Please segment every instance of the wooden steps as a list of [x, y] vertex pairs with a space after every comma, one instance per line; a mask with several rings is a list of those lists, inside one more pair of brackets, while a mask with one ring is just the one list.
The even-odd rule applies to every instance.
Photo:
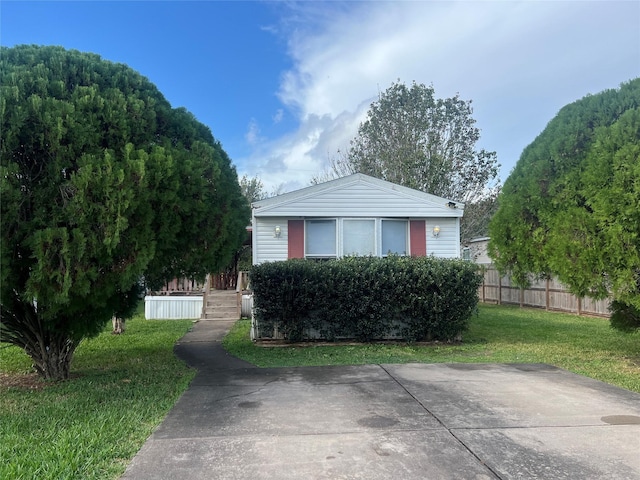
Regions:
[[201, 318], [201, 320], [217, 321], [226, 320], [237, 320], [240, 316], [237, 301], [237, 294], [235, 290], [219, 290], [211, 289], [206, 296], [206, 305], [204, 305], [204, 314]]

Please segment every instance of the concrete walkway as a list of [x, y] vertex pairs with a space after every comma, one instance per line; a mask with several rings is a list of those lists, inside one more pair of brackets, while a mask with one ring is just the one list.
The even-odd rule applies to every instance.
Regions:
[[640, 479], [640, 395], [546, 365], [516, 364], [421, 364], [280, 368], [260, 369], [225, 353], [219, 341], [234, 321], [201, 321], [176, 345], [176, 353], [199, 370], [192, 384], [130, 464], [122, 479], [369, 479], [582, 479]]

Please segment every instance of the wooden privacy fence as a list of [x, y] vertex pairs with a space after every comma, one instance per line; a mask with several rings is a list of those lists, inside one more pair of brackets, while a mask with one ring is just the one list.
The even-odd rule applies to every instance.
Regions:
[[531, 307], [593, 316], [610, 317], [609, 307], [610, 299], [596, 300], [586, 297], [581, 298], [569, 292], [565, 286], [555, 278], [549, 279], [534, 280], [528, 288], [523, 288], [513, 285], [509, 276], [500, 276], [499, 272], [492, 266], [485, 266], [483, 282], [478, 291], [479, 299], [483, 303], [506, 304], [520, 305], [522, 307]]

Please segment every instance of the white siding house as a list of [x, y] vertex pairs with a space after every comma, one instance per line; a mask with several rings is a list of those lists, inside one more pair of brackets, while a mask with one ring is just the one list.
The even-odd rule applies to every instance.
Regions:
[[256, 202], [252, 204], [252, 219], [253, 263], [258, 264], [269, 261], [279, 261], [291, 258], [337, 258], [347, 255], [365, 255], [384, 256], [389, 253], [417, 256], [432, 255], [438, 257], [455, 258], [460, 256], [460, 220], [464, 211], [464, 204], [401, 186], [362, 174], [355, 174]]
[[490, 239], [489, 237], [481, 237], [469, 241], [467, 247], [469, 248], [470, 256], [470, 260], [474, 261], [475, 263], [487, 265], [492, 264], [492, 260], [488, 254], [488, 243]]

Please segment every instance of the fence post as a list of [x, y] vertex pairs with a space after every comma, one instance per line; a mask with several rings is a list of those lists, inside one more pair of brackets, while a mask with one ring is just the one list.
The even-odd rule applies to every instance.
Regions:
[[210, 293], [210, 274], [207, 274], [205, 278], [205, 283], [203, 287], [203, 299], [201, 315], [201, 319], [205, 319], [206, 317], [206, 313], [209, 291]]
[[502, 286], [501, 277], [499, 273], [498, 274], [498, 305], [501, 305], [502, 290]]
[[524, 305], [524, 288], [522, 287], [520, 287], [519, 298], [520, 307], [521, 309]]
[[550, 279], [548, 278], [546, 279], [545, 298], [545, 310], [549, 311], [550, 297]]
[[488, 271], [488, 269], [483, 272], [482, 295], [482, 303], [485, 303], [486, 298], [485, 289], [486, 282], [486, 278]]

